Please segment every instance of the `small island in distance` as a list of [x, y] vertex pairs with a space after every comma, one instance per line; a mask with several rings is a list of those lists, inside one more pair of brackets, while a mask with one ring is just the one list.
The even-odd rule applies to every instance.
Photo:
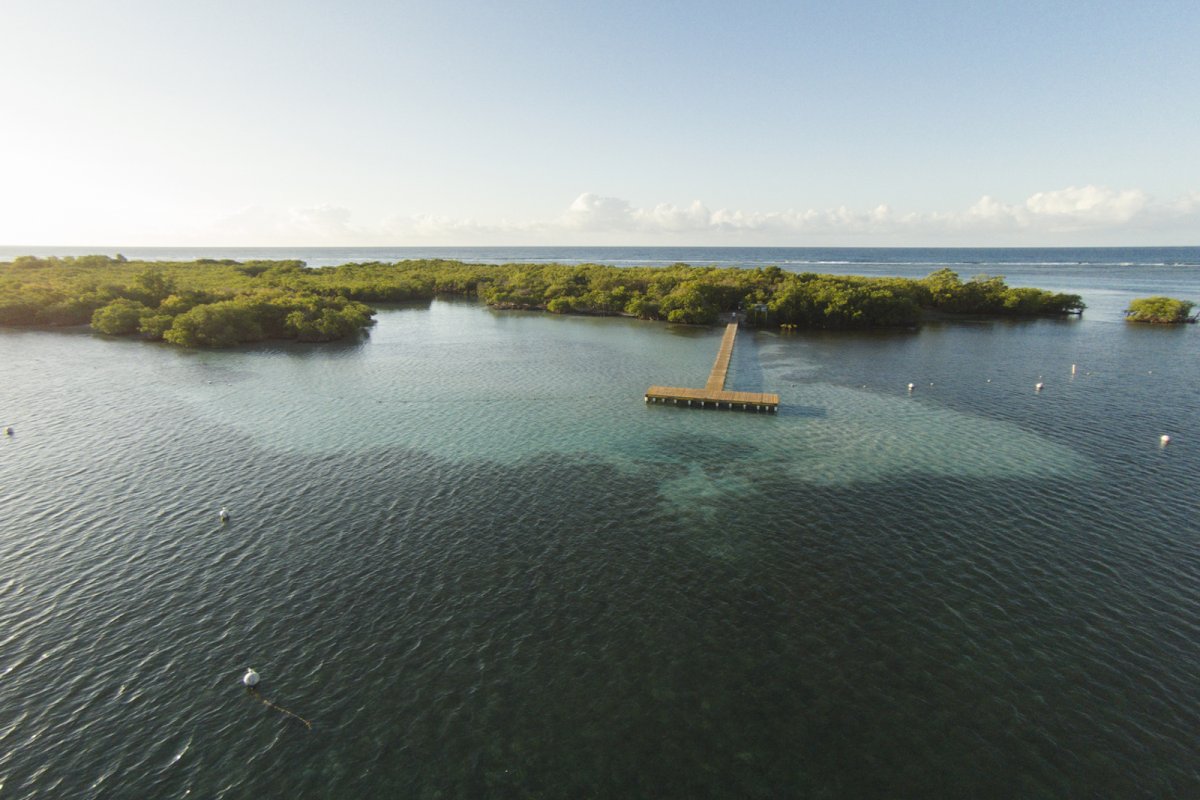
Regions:
[[1197, 322], [1197, 317], [1189, 314], [1196, 305], [1192, 302], [1161, 296], [1133, 299], [1125, 312], [1126, 319], [1131, 322], [1162, 324], [1172, 324], [1193, 323]]
[[89, 325], [102, 334], [140, 337], [190, 347], [224, 347], [270, 339], [328, 342], [357, 335], [374, 323], [371, 303], [425, 301], [440, 297], [473, 297], [495, 308], [598, 315], [617, 315], [687, 324], [714, 324], [722, 313], [744, 311], [745, 324], [761, 328], [850, 329], [913, 327], [930, 315], [1026, 317], [1081, 314], [1085, 306], [1079, 295], [1008, 286], [1002, 277], [979, 276], [963, 282], [951, 269], [940, 269], [921, 279], [794, 273], [772, 266], [756, 269], [699, 267], [681, 263], [665, 267], [617, 267], [594, 264], [477, 264], [446, 260], [356, 263], [310, 269], [301, 260], [249, 261], [203, 259], [187, 262], [126, 260], [123, 256], [94, 255], [75, 257], [21, 257], [0, 264], [0, 327]]

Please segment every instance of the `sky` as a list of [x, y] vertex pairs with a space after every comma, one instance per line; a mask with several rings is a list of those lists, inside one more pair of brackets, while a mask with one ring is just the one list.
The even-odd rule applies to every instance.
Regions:
[[495, 1], [343, 2], [0, 0], [0, 245], [389, 246], [422, 245], [1001, 246], [1198, 245], [1200, 232], [1200, 2], [841, 2]]

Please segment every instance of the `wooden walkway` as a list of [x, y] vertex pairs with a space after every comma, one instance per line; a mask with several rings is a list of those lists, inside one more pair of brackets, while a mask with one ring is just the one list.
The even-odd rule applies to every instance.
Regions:
[[645, 398], [646, 402], [682, 404], [693, 407], [715, 407], [738, 408], [745, 410], [775, 412], [779, 404], [779, 394], [730, 391], [724, 389], [734, 344], [739, 325], [735, 322], [727, 325], [718, 353], [704, 389], [658, 386], [652, 386], [646, 391]]
[[705, 387], [709, 391], [723, 391], [735, 340], [738, 332], [738, 324], [734, 322], [727, 325], [717, 356]]

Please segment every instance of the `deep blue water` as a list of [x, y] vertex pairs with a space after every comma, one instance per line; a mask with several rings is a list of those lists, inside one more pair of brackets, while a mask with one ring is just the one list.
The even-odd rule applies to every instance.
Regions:
[[[0, 440], [0, 797], [1200, 797], [1200, 533], [1200, 329], [1128, 326], [1119, 313], [1130, 298], [1158, 292], [1200, 301], [1200, 253], [1194, 249], [1080, 250], [597, 250], [143, 251], [127, 248], [128, 257], [299, 257], [313, 264], [409, 257], [662, 263], [779, 264], [790, 269], [920, 275], [944, 265], [1084, 295], [1083, 319], [928, 324], [920, 332], [740, 334], [731, 365], [731, 388], [781, 393], [779, 415], [681, 410], [642, 403], [648, 384], [703, 382], [721, 331], [632, 321], [490, 311], [473, 303], [441, 302], [385, 309], [365, 341], [332, 345], [281, 344], [203, 353], [76, 332], [0, 331], [0, 423], [15, 430]], [[246, 694], [237, 679], [252, 664], [265, 678], [259, 695], [312, 721], [312, 730]]]

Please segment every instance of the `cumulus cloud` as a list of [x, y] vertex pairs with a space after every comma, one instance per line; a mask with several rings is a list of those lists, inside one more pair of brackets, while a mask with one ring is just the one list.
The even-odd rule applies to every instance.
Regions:
[[1042, 219], [1056, 221], [1070, 225], [1121, 224], [1127, 222], [1144, 209], [1149, 200], [1145, 193], [1138, 189], [1121, 191], [1091, 185], [1078, 188], [1074, 187], [1050, 192], [1039, 192], [1026, 199], [1025, 208], [1033, 215]]
[[227, 244], [398, 245], [411, 244], [617, 244], [640, 243], [689, 244], [930, 244], [949, 243], [992, 244], [1040, 244], [1074, 234], [1075, 242], [1117, 241], [1133, 233], [1174, 234], [1176, 239], [1194, 239], [1194, 231], [1200, 228], [1200, 191], [1159, 202], [1140, 189], [1121, 189], [1088, 185], [1036, 192], [1022, 201], [1007, 202], [987, 194], [962, 210], [901, 212], [884, 203], [868, 208], [793, 209], [764, 211], [709, 207], [698, 200], [679, 206], [668, 202], [641, 208], [624, 199], [584, 191], [558, 215], [543, 219], [486, 221], [429, 214], [393, 217], [375, 225], [355, 225], [347, 208], [323, 206], [274, 212], [258, 208], [245, 209], [216, 223], [210, 234]]
[[586, 191], [575, 199], [560, 220], [561, 225], [569, 230], [590, 231], [627, 230], [631, 225], [635, 213], [628, 202], [617, 198], [605, 197]]
[[1193, 192], [1180, 198], [1159, 203], [1140, 189], [1117, 190], [1089, 185], [1035, 193], [1020, 204], [1007, 204], [988, 196], [983, 197], [956, 222], [962, 229], [984, 232], [1003, 230], [1020, 232], [1057, 234], [1081, 232], [1103, 232], [1118, 234], [1123, 231], [1142, 230], [1170, 230], [1200, 222], [1200, 193]]

